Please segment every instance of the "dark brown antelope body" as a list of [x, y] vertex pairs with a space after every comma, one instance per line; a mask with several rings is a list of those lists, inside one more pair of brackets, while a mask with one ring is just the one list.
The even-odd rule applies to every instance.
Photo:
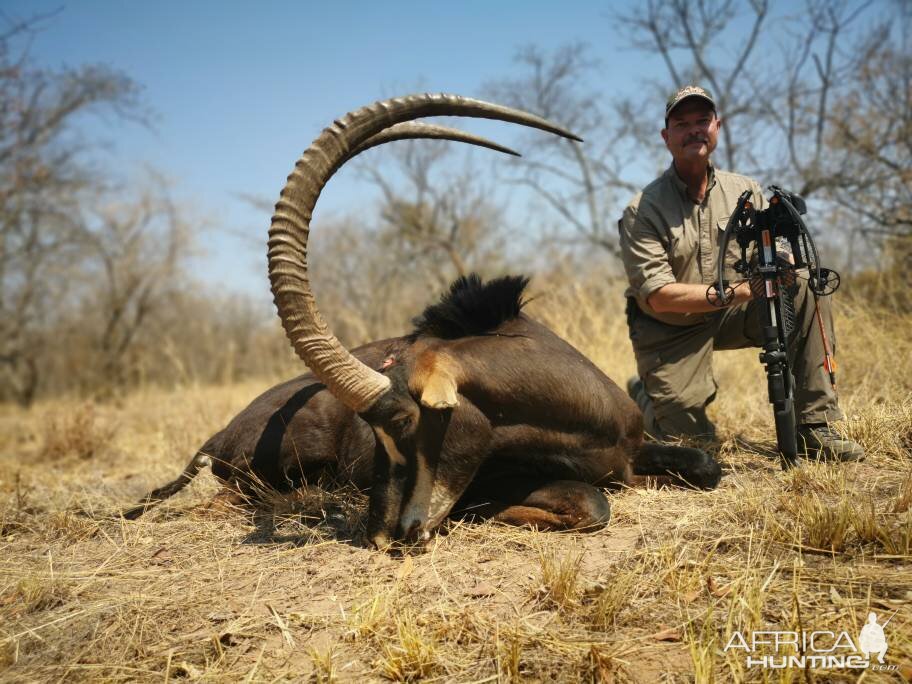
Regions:
[[[222, 430], [209, 439], [198, 451], [211, 457], [213, 474], [246, 494], [254, 494], [260, 484], [284, 492], [308, 482], [316, 482], [322, 477], [331, 481], [350, 482], [363, 489], [370, 486], [375, 441], [370, 426], [331, 394], [311, 372], [271, 388], [255, 399]], [[379, 367], [392, 340], [382, 340], [354, 349], [353, 354], [367, 365]]]
[[[372, 343], [349, 353], [335, 338], [320, 315], [308, 283], [306, 261], [310, 217], [322, 187], [342, 163], [367, 147], [401, 137], [421, 137], [425, 131], [408, 122], [416, 117], [440, 114], [496, 117], [572, 137], [551, 123], [515, 110], [448, 95], [422, 95], [376, 103], [339, 119], [300, 158], [278, 203], [270, 235], [270, 276], [280, 317], [293, 346], [314, 372], [268, 390], [205, 444], [178, 480], [153, 492], [126, 516], [132, 517], [181, 488], [201, 467], [205, 453], [219, 478], [243, 485], [256, 477], [276, 487], [294, 487], [327, 474], [370, 490], [368, 541], [381, 548], [394, 539], [426, 539], [447, 515], [464, 509], [512, 523], [555, 529], [589, 528], [607, 523], [610, 506], [598, 487], [614, 482], [632, 484], [638, 475], [658, 476], [699, 487], [715, 487], [722, 472], [715, 460], [698, 450], [644, 443], [640, 411], [621, 389], [575, 348], [521, 312], [525, 277], [503, 277], [484, 284], [476, 277], [458, 279], [440, 302], [425, 309], [408, 336]], [[477, 142], [445, 129], [434, 136]]]

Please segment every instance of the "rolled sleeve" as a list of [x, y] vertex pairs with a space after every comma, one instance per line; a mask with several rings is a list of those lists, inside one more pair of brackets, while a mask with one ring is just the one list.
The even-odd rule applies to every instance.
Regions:
[[759, 210], [766, 209], [768, 204], [761, 187], [756, 181], [750, 179], [750, 188], [752, 192], [754, 206]]
[[663, 286], [677, 282], [669, 262], [667, 251], [658, 231], [635, 203], [626, 208], [619, 224], [621, 256], [630, 287], [627, 294], [636, 297], [641, 306], [646, 305], [648, 297]]

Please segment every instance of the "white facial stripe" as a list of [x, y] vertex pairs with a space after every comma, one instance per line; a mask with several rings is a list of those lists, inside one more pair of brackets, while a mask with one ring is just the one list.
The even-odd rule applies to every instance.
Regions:
[[375, 431], [392, 463], [398, 465], [405, 465], [406, 461], [405, 457], [398, 450], [393, 439], [379, 427], [375, 427]]
[[428, 517], [427, 528], [433, 528], [440, 524], [449, 513], [453, 505], [457, 502], [458, 496], [453, 493], [445, 483], [438, 480], [433, 485], [430, 496], [430, 500], [428, 508]]
[[[450, 511], [458, 498], [444, 482], [436, 481], [424, 455], [419, 451], [416, 455], [416, 476], [415, 485], [400, 518], [400, 525], [406, 533], [417, 523], [424, 539], [428, 537], [429, 531], [438, 526]], [[399, 465], [406, 465], [406, 459], [396, 447], [393, 439], [378, 426], [375, 430], [391, 461]]]

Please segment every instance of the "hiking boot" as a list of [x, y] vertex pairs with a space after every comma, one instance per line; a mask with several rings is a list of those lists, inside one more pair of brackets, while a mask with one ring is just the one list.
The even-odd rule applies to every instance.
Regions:
[[643, 393], [645, 393], [645, 389], [643, 381], [636, 375], [632, 375], [627, 381], [626, 386], [626, 390], [630, 398], [639, 403], [637, 398]]
[[845, 438], [829, 426], [825, 424], [799, 425], [797, 441], [799, 456], [807, 459], [831, 462], [847, 462], [863, 460], [865, 456], [864, 451], [861, 446], [851, 439]]
[[636, 404], [640, 412], [643, 416], [644, 430], [647, 436], [653, 439], [662, 439], [663, 435], [656, 424], [655, 421], [654, 409], [650, 398], [646, 392], [644, 382], [638, 376], [634, 375], [628, 379], [626, 386], [627, 394]]

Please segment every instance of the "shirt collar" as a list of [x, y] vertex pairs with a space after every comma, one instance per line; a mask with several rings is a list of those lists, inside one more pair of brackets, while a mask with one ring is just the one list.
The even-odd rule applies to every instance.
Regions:
[[[678, 175], [672, 162], [667, 170], [665, 175], [671, 180], [673, 187], [675, 187], [681, 198], [692, 202], [687, 191], [687, 185]], [[716, 183], [715, 170], [711, 160], [708, 164], [708, 180], [706, 196], [708, 198], [709, 194]]]

